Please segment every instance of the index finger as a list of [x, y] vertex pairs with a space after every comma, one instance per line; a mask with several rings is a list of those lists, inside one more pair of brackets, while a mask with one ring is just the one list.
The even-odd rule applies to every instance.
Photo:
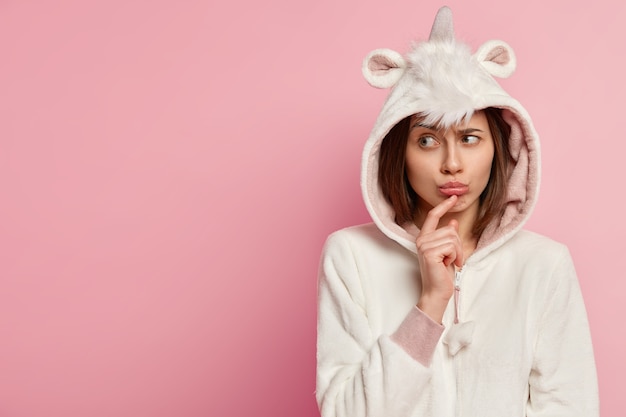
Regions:
[[440, 219], [446, 213], [454, 206], [458, 198], [455, 194], [446, 199], [429, 211], [421, 228], [421, 232], [430, 232], [435, 231], [437, 227]]

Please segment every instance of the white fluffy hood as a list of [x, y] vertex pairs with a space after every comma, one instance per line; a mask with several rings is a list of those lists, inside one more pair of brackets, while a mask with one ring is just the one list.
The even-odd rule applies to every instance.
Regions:
[[406, 117], [418, 113], [427, 114], [427, 123], [440, 123], [446, 127], [460, 121], [475, 111], [489, 107], [502, 108], [505, 121], [511, 126], [509, 150], [515, 162], [509, 181], [505, 214], [498, 224], [492, 224], [483, 232], [476, 251], [472, 258], [477, 261], [502, 244], [521, 228], [530, 215], [538, 196], [540, 171], [540, 153], [538, 137], [526, 110], [503, 90], [493, 77], [507, 77], [513, 73], [516, 63], [513, 51], [505, 42], [492, 40], [485, 43], [473, 54], [468, 46], [459, 42], [455, 39], [450, 8], [442, 7], [437, 14], [428, 41], [416, 43], [405, 56], [388, 49], [377, 49], [368, 54], [363, 63], [363, 74], [371, 85], [378, 88], [392, 88], [365, 146], [362, 161], [361, 185], [366, 206], [373, 220], [383, 233], [411, 251], [416, 252], [414, 234], [394, 222], [394, 211], [383, 195], [378, 182], [378, 165], [380, 144], [387, 133], [400, 121]]

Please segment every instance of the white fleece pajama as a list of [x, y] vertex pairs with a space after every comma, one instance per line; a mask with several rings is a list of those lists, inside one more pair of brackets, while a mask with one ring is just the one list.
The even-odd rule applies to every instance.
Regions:
[[[374, 223], [339, 230], [331, 235], [324, 246], [319, 273], [317, 364], [317, 400], [323, 417], [597, 417], [599, 412], [596, 373], [588, 322], [573, 263], [565, 246], [522, 228], [535, 206], [540, 183], [540, 150], [538, 136], [525, 109], [499, 86], [493, 77], [508, 77], [516, 66], [514, 51], [503, 41], [487, 41], [473, 55], [469, 47], [455, 40], [450, 9], [445, 7], [439, 10], [428, 41], [416, 43], [406, 56], [387, 49], [377, 49], [365, 57], [363, 75], [373, 87], [392, 88], [363, 150], [361, 182], [364, 201]], [[414, 224], [396, 224], [394, 210], [382, 194], [378, 179], [379, 145], [394, 125], [410, 115], [421, 114], [426, 122], [447, 128], [488, 107], [499, 108], [511, 130], [508, 145], [513, 164], [507, 181], [506, 206], [501, 217], [493, 220], [481, 235], [475, 252], [467, 259], [461, 271], [458, 310], [451, 299], [440, 325], [416, 308], [421, 284], [415, 241], [418, 230]]]

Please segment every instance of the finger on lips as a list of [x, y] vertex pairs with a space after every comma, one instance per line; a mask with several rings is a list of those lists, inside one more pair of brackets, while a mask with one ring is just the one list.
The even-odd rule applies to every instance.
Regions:
[[440, 219], [444, 215], [454, 206], [458, 197], [456, 195], [452, 195], [452, 196], [443, 201], [429, 211], [423, 224], [421, 230], [424, 232], [430, 232], [436, 230]]
[[437, 229], [441, 217], [451, 209], [456, 204], [457, 196], [453, 195], [440, 203], [432, 209], [428, 213], [416, 241], [418, 251], [427, 257], [426, 253], [430, 251], [447, 267], [453, 263], [460, 267], [463, 265], [463, 254], [462, 245], [458, 233], [459, 228], [458, 221], [454, 219], [450, 220], [447, 226]]

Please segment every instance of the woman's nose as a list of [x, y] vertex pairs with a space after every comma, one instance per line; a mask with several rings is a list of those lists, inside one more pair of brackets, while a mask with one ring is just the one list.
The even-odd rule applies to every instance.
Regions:
[[462, 170], [462, 164], [459, 151], [453, 146], [447, 148], [444, 157], [442, 164], [442, 172], [447, 173], [456, 173]]

